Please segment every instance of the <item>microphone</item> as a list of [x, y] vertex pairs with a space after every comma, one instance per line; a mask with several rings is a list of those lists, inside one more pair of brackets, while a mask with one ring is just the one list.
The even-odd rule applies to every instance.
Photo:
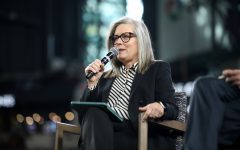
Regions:
[[[101, 59], [101, 62], [105, 65], [113, 58], [117, 56], [119, 52], [119, 51], [116, 47], [112, 47], [109, 51], [106, 56]], [[95, 73], [91, 71], [87, 73], [86, 78], [89, 79], [96, 74], [97, 73]]]

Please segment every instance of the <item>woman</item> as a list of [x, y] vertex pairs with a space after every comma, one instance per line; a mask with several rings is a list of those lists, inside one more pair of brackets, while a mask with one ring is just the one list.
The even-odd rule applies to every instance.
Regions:
[[[95, 108], [88, 109], [84, 114], [81, 120], [82, 132], [80, 140], [80, 149], [87, 150], [137, 150], [137, 136], [138, 117], [139, 111], [144, 112], [144, 119], [152, 118], [153, 119], [175, 119], [177, 116], [178, 110], [173, 100], [174, 89], [172, 85], [171, 73], [169, 64], [163, 61], [158, 61], [154, 60], [153, 52], [149, 33], [145, 24], [141, 21], [136, 20], [127, 17], [123, 17], [114, 23], [110, 29], [109, 35], [107, 39], [107, 48], [115, 47], [120, 50], [118, 56], [112, 60], [112, 68], [110, 71], [104, 72], [104, 67], [100, 60], [97, 59], [85, 68], [85, 73], [93, 72], [96, 73], [93, 77], [87, 80], [87, 87], [82, 97], [81, 101], [101, 101], [105, 102], [125, 120], [120, 123], [112, 121], [106, 113], [99, 109]], [[168, 131], [155, 131], [154, 126], [150, 126], [149, 135], [149, 150], [164, 149], [164, 150], [175, 149], [175, 144], [174, 140], [170, 135]]]

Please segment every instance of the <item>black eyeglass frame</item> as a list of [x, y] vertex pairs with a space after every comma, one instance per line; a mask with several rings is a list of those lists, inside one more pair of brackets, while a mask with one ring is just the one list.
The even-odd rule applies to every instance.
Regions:
[[[131, 32], [126, 32], [122, 33], [122, 34], [118, 36], [119, 35], [113, 35], [108, 38], [111, 40], [112, 44], [115, 44], [116, 40], [120, 38], [121, 39], [123, 43], [125, 43], [129, 42], [132, 37], [136, 37], [136, 34]], [[125, 35], [128, 34], [130, 35]], [[125, 39], [128, 38], [127, 40]]]

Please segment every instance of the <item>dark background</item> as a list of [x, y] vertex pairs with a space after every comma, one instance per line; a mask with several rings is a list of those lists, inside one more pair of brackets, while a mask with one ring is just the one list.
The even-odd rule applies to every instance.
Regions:
[[[74, 99], [79, 99], [84, 85], [85, 78], [83, 73], [84, 69], [84, 59], [86, 56], [86, 40], [83, 35], [81, 18], [86, 0], [9, 0], [0, 2], [0, 97], [9, 94], [15, 95], [16, 105], [12, 108], [0, 107], [0, 132], [6, 133], [6, 137], [0, 137], [0, 139], [4, 139], [0, 144], [4, 145], [7, 140], [8, 135], [17, 127], [24, 131], [28, 132], [25, 125], [14, 124], [15, 116], [18, 112], [26, 116], [36, 112], [43, 114], [43, 116], [47, 116], [49, 112], [57, 112], [60, 116], [64, 116], [64, 112], [71, 110], [70, 105], [70, 101]], [[201, 53], [193, 54], [183, 58], [172, 59], [170, 62], [172, 69], [172, 74], [174, 82], [179, 82], [184, 83], [192, 81], [201, 75], [205, 75], [211, 72], [216, 75], [222, 69], [229, 67], [239, 67], [240, 41], [240, 6], [238, 0], [228, 0], [224, 15], [218, 9], [217, 4], [224, 1], [216, 0], [211, 0], [206, 2], [211, 11], [210, 18], [212, 35], [211, 36], [211, 45], [208, 50]], [[158, 23], [162, 21], [158, 19], [159, 11], [160, 6], [158, 0], [143, 0], [144, 8], [143, 19], [151, 32], [156, 58], [161, 59], [160, 49], [157, 45], [159, 34]], [[217, 43], [214, 34], [215, 18], [218, 15], [222, 16], [224, 31], [229, 34], [230, 43], [230, 47], [222, 47], [221, 44]], [[190, 8], [192, 12], [200, 6], [202, 1], [192, 0]]]

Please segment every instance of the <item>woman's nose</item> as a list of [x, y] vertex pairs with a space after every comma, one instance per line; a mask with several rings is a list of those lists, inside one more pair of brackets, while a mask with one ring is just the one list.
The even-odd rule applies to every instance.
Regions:
[[121, 45], [122, 44], [122, 40], [119, 38], [117, 39], [116, 40], [114, 44], [115, 45]]

